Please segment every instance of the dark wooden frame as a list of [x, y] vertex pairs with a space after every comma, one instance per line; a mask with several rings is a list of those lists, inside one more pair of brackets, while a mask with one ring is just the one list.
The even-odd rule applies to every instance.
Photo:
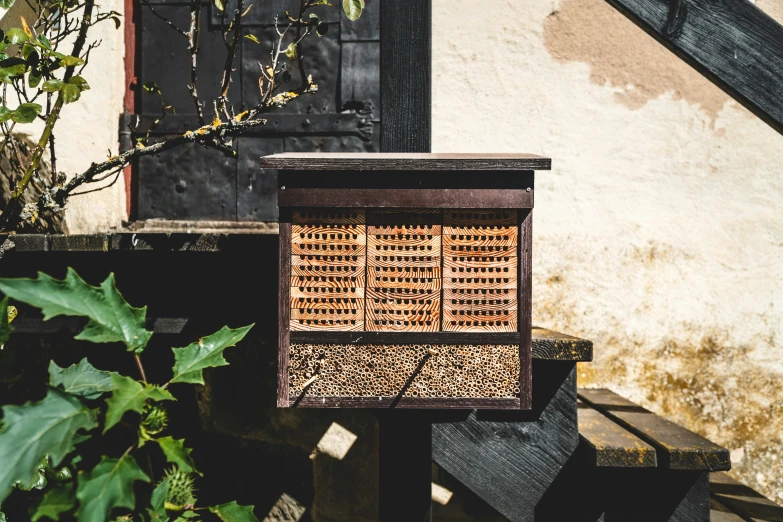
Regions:
[[[279, 380], [277, 403], [279, 407], [337, 407], [436, 409], [499, 409], [526, 410], [532, 408], [532, 343], [531, 330], [532, 218], [534, 174], [531, 168], [546, 169], [552, 167], [549, 159], [531, 155], [519, 155], [295, 154], [279, 154], [262, 158], [262, 168], [278, 168], [278, 202], [280, 208], [279, 339]], [[458, 208], [471, 209], [514, 208], [518, 214], [517, 333], [417, 332], [342, 332], [290, 331], [290, 298], [292, 210], [305, 207], [328, 208]], [[290, 397], [288, 369], [291, 342], [342, 344], [494, 344], [519, 345], [520, 375], [520, 398], [325, 397]]]

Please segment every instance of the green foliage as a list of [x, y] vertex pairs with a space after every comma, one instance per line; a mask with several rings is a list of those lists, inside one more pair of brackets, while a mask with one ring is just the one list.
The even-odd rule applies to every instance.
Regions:
[[41, 105], [34, 103], [26, 103], [20, 105], [12, 114], [11, 119], [18, 123], [29, 123], [33, 122], [42, 110]]
[[147, 401], [176, 400], [169, 392], [160, 387], [139, 382], [131, 378], [114, 373], [111, 377], [112, 394], [106, 402], [107, 408], [105, 420], [104, 433], [119, 422], [123, 415], [130, 410], [141, 414]]
[[65, 280], [60, 281], [42, 273], [35, 279], [0, 279], [0, 289], [5, 295], [42, 309], [45, 320], [62, 315], [87, 317], [89, 321], [86, 327], [75, 339], [101, 343], [121, 341], [125, 343], [128, 350], [142, 351], [153, 334], [145, 329], [146, 315], [146, 307], [136, 308], [129, 306], [117, 289], [112, 273], [99, 287], [91, 286], [84, 282], [73, 269], [68, 268]]
[[59, 367], [53, 360], [49, 363], [50, 386], [59, 388], [68, 393], [87, 399], [96, 399], [104, 393], [113, 390], [111, 373], [95, 369], [84, 357], [79, 363], [64, 369]]
[[4, 463], [0, 470], [0, 503], [6, 498], [17, 481], [23, 484], [32, 484], [37, 477], [40, 462], [48, 455], [53, 465], [57, 466], [67, 454], [73, 450], [75, 436], [80, 429], [90, 430], [97, 426], [95, 413], [72, 396], [58, 390], [50, 389], [44, 399], [35, 403], [28, 403], [22, 406], [3, 406], [3, 429], [0, 433], [0, 462]]
[[15, 2], [15, 0], [0, 0], [0, 8], [7, 10], [11, 8]]
[[157, 439], [159, 445], [169, 463], [175, 464], [178, 468], [184, 472], [193, 472], [198, 473], [194, 463], [190, 454], [192, 450], [184, 446], [185, 440], [181, 439], [177, 440], [170, 436]]
[[132, 485], [136, 481], [150, 482], [149, 477], [140, 469], [131, 455], [126, 454], [118, 459], [114, 459], [103, 456], [99, 464], [92, 470], [79, 476], [76, 496], [80, 503], [77, 515], [79, 522], [99, 522], [107, 520], [112, 509], [122, 507], [130, 509], [135, 509], [135, 499]]
[[[14, 490], [42, 489], [44, 493], [38, 505], [30, 510], [33, 522], [74, 518], [80, 522], [106, 522], [118, 508], [131, 513], [118, 519], [127, 520], [197, 522], [195, 478], [199, 473], [185, 440], [166, 433], [169, 421], [163, 402], [176, 400], [167, 388], [172, 383], [203, 384], [203, 369], [227, 365], [223, 351], [243, 339], [252, 326], [234, 329], [226, 327], [184, 348], [173, 348], [175, 361], [171, 379], [161, 386], [114, 372], [96, 369], [86, 358], [67, 367], [61, 367], [51, 360], [49, 366], [49, 388], [44, 400], [19, 406], [3, 406], [0, 438], [0, 503]], [[60, 281], [42, 273], [35, 279], [0, 279], [0, 289], [7, 295], [0, 303], [0, 341], [9, 336], [9, 298], [40, 308], [46, 318], [62, 315], [88, 317], [87, 327], [75, 338], [96, 343], [121, 342], [144, 376], [141, 354], [152, 333], [144, 329], [146, 310], [131, 307], [116, 289], [112, 274], [99, 288], [88, 285], [70, 268], [64, 281]], [[154, 470], [149, 475], [136, 464], [140, 452], [146, 462], [152, 463], [151, 452], [162, 455], [171, 466], [157, 487], [148, 486], [144, 498], [151, 498], [148, 506], [137, 506], [133, 490], [137, 482], [150, 483]], [[210, 508], [221, 520], [238, 522], [255, 520], [251, 508], [231, 503]], [[102, 422], [103, 433], [118, 425], [129, 410], [140, 414], [135, 424], [131, 418], [120, 424], [131, 433], [107, 436], [87, 434]], [[80, 451], [88, 444], [100, 450], [100, 462], [90, 469], [91, 457], [82, 458]], [[106, 442], [114, 439], [138, 441], [123, 451]]]
[[202, 369], [229, 365], [223, 356], [223, 351], [227, 348], [233, 346], [244, 338], [253, 325], [236, 329], [224, 327], [216, 333], [201, 339], [184, 348], [173, 348], [175, 363], [173, 369], [174, 376], [170, 383], [189, 383], [204, 384]]
[[259, 522], [253, 513], [254, 506], [240, 506], [236, 501], [229, 503], [220, 505], [209, 508], [211, 512], [216, 514], [219, 518], [225, 522]]
[[343, 0], [343, 9], [346, 15], [349, 20], [354, 21], [358, 20], [361, 15], [363, 10], [365, 7], [365, 0]]
[[23, 29], [19, 28], [11, 28], [6, 31], [5, 35], [8, 43], [12, 45], [22, 43], [28, 40], [28, 36]]
[[8, 310], [8, 299], [6, 296], [0, 303], [0, 348], [5, 344], [13, 330], [13, 329], [10, 325]]
[[31, 518], [31, 522], [36, 522], [42, 518], [48, 518], [54, 521], [59, 520], [60, 514], [70, 511], [75, 507], [76, 501], [71, 483], [66, 486], [56, 487], [48, 490], [37, 507]]

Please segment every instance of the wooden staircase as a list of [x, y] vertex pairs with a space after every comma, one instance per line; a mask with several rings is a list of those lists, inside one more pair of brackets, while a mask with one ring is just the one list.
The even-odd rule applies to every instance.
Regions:
[[633, 403], [608, 390], [576, 388], [576, 362], [592, 360], [592, 343], [546, 330], [533, 329], [533, 410], [529, 412], [472, 411], [432, 424], [432, 456], [435, 468], [434, 480], [455, 491], [455, 502], [462, 506], [433, 506], [432, 521], [571, 521], [575, 522], [650, 521], [783, 521], [783, 509], [720, 472], [731, 469], [728, 451], [704, 438]]

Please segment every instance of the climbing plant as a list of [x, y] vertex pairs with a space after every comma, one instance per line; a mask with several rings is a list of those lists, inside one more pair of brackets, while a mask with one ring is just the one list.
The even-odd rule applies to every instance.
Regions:
[[[232, 501], [210, 506], [199, 505], [194, 483], [201, 474], [184, 439], [178, 439], [169, 434], [168, 406], [177, 399], [170, 391], [177, 386], [204, 385], [203, 370], [228, 365], [223, 352], [245, 338], [252, 325], [234, 329], [225, 327], [184, 347], [172, 348], [174, 363], [167, 381], [154, 384], [147, 379], [143, 358], [152, 334], [146, 327], [146, 307], [135, 308], [128, 304], [118, 290], [112, 274], [98, 287], [90, 286], [71, 268], [63, 281], [41, 273], [34, 279], [0, 279], [0, 290], [6, 297], [0, 304], [0, 345], [4, 345], [13, 331], [9, 318], [9, 299], [39, 308], [45, 320], [60, 316], [76, 316], [88, 319], [85, 326], [75, 339], [95, 343], [113, 343], [106, 350], [125, 348], [126, 355], [135, 362], [136, 376], [94, 367], [86, 358], [64, 369], [51, 360], [48, 369], [48, 386], [44, 399], [22, 405], [3, 405], [0, 433], [0, 504], [11, 495], [26, 495], [25, 491], [42, 490], [38, 503], [30, 508], [31, 520], [75, 520], [79, 522], [132, 521], [160, 521], [193, 522], [210, 518], [227, 522], [257, 522], [252, 506], [241, 506]], [[125, 431], [123, 439], [131, 442], [113, 452], [116, 431]], [[154, 469], [153, 461], [165, 462], [161, 469]], [[0, 522], [16, 522], [8, 519], [0, 511]]]
[[[138, 0], [142, 6], [164, 21], [167, 28], [182, 35], [182, 45], [186, 47], [189, 75], [181, 79], [188, 87], [197, 117], [198, 125], [178, 135], [154, 141], [148, 135], [139, 137], [134, 148], [124, 152], [109, 151], [107, 158], [97, 159], [85, 171], [68, 173], [58, 170], [55, 138], [57, 131], [73, 132], [79, 129], [57, 126], [64, 105], [82, 101], [89, 96], [90, 83], [100, 81], [102, 71], [90, 69], [90, 55], [101, 43], [93, 38], [93, 27], [112, 22], [118, 30], [121, 26], [121, 13], [106, 9], [96, 0], [26, 0], [34, 15], [28, 20], [21, 16], [19, 25], [0, 33], [0, 155], [8, 147], [14, 149], [15, 172], [4, 174], [13, 176], [10, 193], [0, 199], [0, 230], [14, 230], [34, 222], [42, 212], [59, 212], [71, 197], [107, 187], [116, 182], [124, 168], [140, 157], [160, 154], [193, 142], [231, 157], [236, 156], [237, 149], [234, 138], [266, 124], [265, 114], [288, 104], [291, 100], [319, 90], [315, 80], [305, 69], [302, 42], [312, 35], [323, 36], [328, 28], [318, 15], [325, 9], [337, 9], [339, 1], [345, 16], [353, 22], [360, 17], [365, 6], [364, 0], [293, 0], [291, 9], [273, 20], [276, 34], [271, 42], [268, 61], [258, 64], [259, 102], [254, 106], [239, 113], [228, 99], [240, 43], [247, 45], [267, 45], [252, 33], [242, 34], [241, 20], [253, 7], [249, 0], [236, 0], [229, 11], [222, 0], [211, 0], [227, 22], [223, 34], [226, 59], [220, 75], [214, 79], [218, 89], [217, 98], [204, 100], [197, 90], [197, 71], [202, 10], [210, 3], [206, 0], [190, 0], [190, 25], [185, 30], [160, 14], [149, 0]], [[30, 155], [23, 154], [14, 134], [37, 120], [43, 125]], [[160, 99], [160, 120], [174, 110], [165, 103], [165, 95], [153, 81], [140, 86], [146, 94]], [[9, 9], [16, 0], [0, 0], [0, 8]], [[46, 157], [52, 170], [42, 168]]]

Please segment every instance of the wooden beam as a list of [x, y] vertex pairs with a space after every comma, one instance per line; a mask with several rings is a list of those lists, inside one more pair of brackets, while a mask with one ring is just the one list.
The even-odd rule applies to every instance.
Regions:
[[720, 1], [708, 0], [606, 0], [656, 39], [779, 132], [783, 133], [783, 27], [749, 1], [741, 0]]

